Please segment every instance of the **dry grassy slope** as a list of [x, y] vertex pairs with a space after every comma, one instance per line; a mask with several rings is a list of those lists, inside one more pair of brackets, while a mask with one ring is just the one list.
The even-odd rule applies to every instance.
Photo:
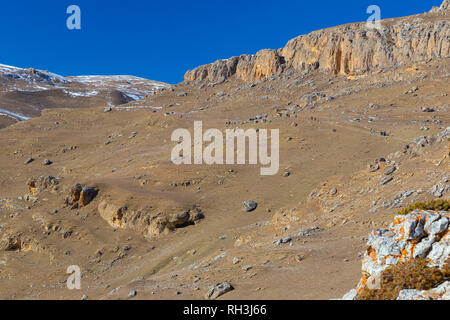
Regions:
[[[0, 235], [23, 240], [14, 250], [0, 252], [0, 298], [79, 298], [83, 295], [106, 299], [126, 298], [130, 290], [137, 289], [139, 298], [158, 299], [200, 299], [211, 285], [228, 280], [236, 289], [222, 298], [321, 299], [341, 296], [358, 282], [360, 275], [360, 253], [365, 243], [364, 238], [371, 229], [390, 222], [395, 209], [377, 206], [377, 212], [369, 213], [373, 200], [391, 200], [398, 193], [422, 186], [423, 192], [416, 198], [428, 198], [427, 189], [448, 170], [448, 158], [438, 166], [433, 165], [445, 152], [444, 142], [427, 147], [424, 154], [411, 158], [403, 156], [393, 159], [400, 164], [394, 180], [376, 192], [367, 190], [375, 188], [384, 168], [373, 174], [367, 173], [367, 165], [376, 159], [397, 152], [419, 135], [435, 135], [450, 124], [448, 86], [450, 62], [446, 59], [437, 59], [367, 76], [330, 75], [316, 71], [306, 75], [293, 73], [290, 77], [270, 78], [251, 86], [239, 80], [228, 81], [213, 87], [187, 83], [105, 113], [102, 105], [91, 108], [44, 110], [41, 117], [18, 123], [0, 130]], [[172, 131], [177, 128], [193, 128], [193, 120], [202, 120], [205, 128], [280, 128], [280, 173], [274, 176], [259, 176], [259, 166], [175, 166], [170, 161]], [[166, 215], [194, 205], [203, 209], [206, 218], [198, 223], [150, 238], [133, 229], [114, 229], [100, 216], [97, 207], [103, 200]], [[75, 182], [99, 187], [99, 196], [86, 207], [74, 211], [64, 207], [64, 198]], [[44, 190], [34, 202], [20, 199], [27, 192], [26, 181], [35, 175], [51, 175], [60, 179], [58, 190]], [[83, 269], [82, 291], [70, 291], [65, 288], [66, 268], [74, 263]], [[318, 224], [321, 230], [290, 244], [274, 246], [273, 241]], [[256, 200], [260, 206], [253, 213], [243, 213], [241, 203], [248, 199]], [[267, 122], [252, 122], [247, 119], [267, 113]], [[315, 188], [321, 195], [313, 199], [307, 198]], [[422, 112], [421, 107], [433, 107], [435, 112]], [[32, 156], [36, 160], [26, 166], [23, 161]], [[54, 163], [47, 167], [41, 163], [48, 158]], [[283, 177], [284, 168], [289, 168], [291, 176]], [[329, 213], [337, 200], [341, 206]], [[243, 265], [252, 265], [252, 270], [241, 270]], [[338, 190], [334, 196], [327, 193], [334, 187]], [[232, 264], [235, 255], [243, 261]], [[213, 259], [225, 252], [227, 257]]]

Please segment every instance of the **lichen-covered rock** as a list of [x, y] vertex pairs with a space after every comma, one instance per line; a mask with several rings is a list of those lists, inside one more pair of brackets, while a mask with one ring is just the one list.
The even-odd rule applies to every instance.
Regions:
[[[429, 267], [443, 269], [448, 262], [450, 257], [450, 213], [446, 211], [433, 211], [417, 210], [405, 215], [399, 215], [395, 217], [393, 222], [388, 229], [379, 230], [374, 230], [371, 234], [368, 241], [366, 251], [362, 263], [362, 267], [363, 277], [358, 285], [356, 292], [358, 295], [365, 287], [371, 290], [379, 289], [381, 274], [390, 266], [413, 259], [421, 258], [426, 260]], [[403, 290], [399, 296], [399, 299], [419, 299], [422, 297], [432, 297], [436, 298], [441, 297], [448, 297], [448, 284], [446, 294], [437, 294], [441, 289], [435, 288], [426, 292], [420, 292], [416, 290]], [[346, 298], [351, 296], [356, 297], [349, 293]]]
[[450, 300], [450, 281], [446, 281], [437, 287], [429, 290], [423, 290], [409, 289], [401, 290], [396, 300]]

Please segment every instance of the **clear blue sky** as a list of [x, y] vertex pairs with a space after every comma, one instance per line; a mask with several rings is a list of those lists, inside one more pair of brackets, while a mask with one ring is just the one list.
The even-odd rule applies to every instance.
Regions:
[[[283, 47], [290, 38], [319, 29], [347, 23], [367, 20], [366, 8], [374, 3], [381, 8], [382, 19], [421, 13], [441, 4], [442, 0], [362, 0], [332, 1], [326, 0], [312, 1], [286, 0], [282, 1], [252, 0], [171, 0], [107, 0], [22, 0], [0, 1], [0, 63], [24, 67], [32, 67], [48, 70], [62, 75], [109, 74], [123, 74], [140, 76], [171, 83], [179, 83], [188, 69], [220, 59], [243, 54], [252, 54], [261, 49]], [[81, 30], [68, 30], [66, 26], [67, 6], [75, 4], [81, 8]]]

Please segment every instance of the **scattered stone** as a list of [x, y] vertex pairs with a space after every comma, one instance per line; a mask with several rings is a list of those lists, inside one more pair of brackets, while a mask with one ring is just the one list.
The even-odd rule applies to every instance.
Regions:
[[291, 242], [292, 240], [292, 238], [290, 237], [285, 237], [287, 238], [283, 238], [275, 241], [273, 243], [278, 246], [279, 245]]
[[129, 137], [129, 139], [135, 138], [138, 133], [139, 132], [132, 132]]
[[28, 158], [24, 163], [25, 165], [29, 164], [34, 161], [34, 158]]
[[228, 255], [226, 252], [223, 253], [217, 256], [213, 259], [213, 261], [217, 261], [224, 258]]
[[52, 164], [53, 162], [47, 159], [46, 158], [43, 162], [43, 165], [47, 165], [47, 166]]
[[449, 190], [450, 188], [450, 186], [447, 185], [443, 183], [438, 183], [431, 188], [429, 192], [432, 196], [437, 197], [439, 198], [443, 196], [443, 194]]
[[247, 200], [245, 201], [244, 201], [242, 206], [245, 211], [248, 212], [254, 211], [257, 207], [258, 203], [252, 200]]
[[310, 236], [311, 234], [320, 230], [320, 228], [316, 226], [313, 227], [299, 232], [298, 232], [296, 236], [299, 237], [301, 237]]
[[395, 172], [397, 169], [394, 165], [393, 167], [392, 167], [387, 170], [386, 170], [384, 174], [388, 176]]
[[242, 269], [242, 270], [247, 271], [248, 271], [253, 268], [252, 267], [251, 265], [245, 265], [247, 266], [243, 266]]
[[206, 293], [205, 298], [208, 299], [215, 299], [235, 289], [227, 282], [223, 282], [223, 283], [218, 284], [215, 286], [211, 287], [209, 291]]
[[387, 184], [393, 180], [393, 177], [392, 176], [388, 176], [388, 177], [383, 178], [380, 183], [380, 186], [382, 186]]
[[136, 296], [137, 294], [136, 290], [131, 291], [128, 295], [128, 298], [131, 298]]

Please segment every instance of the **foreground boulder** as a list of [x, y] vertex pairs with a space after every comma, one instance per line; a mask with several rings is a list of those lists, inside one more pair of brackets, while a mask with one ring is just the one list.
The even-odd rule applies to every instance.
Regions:
[[393, 222], [388, 229], [376, 230], [371, 233], [362, 263], [363, 276], [356, 289], [352, 290], [344, 296], [344, 299], [386, 298], [393, 294], [391, 298], [404, 299], [449, 299], [450, 255], [450, 213], [446, 211], [433, 211], [417, 210], [405, 215], [400, 215], [395, 217]]

